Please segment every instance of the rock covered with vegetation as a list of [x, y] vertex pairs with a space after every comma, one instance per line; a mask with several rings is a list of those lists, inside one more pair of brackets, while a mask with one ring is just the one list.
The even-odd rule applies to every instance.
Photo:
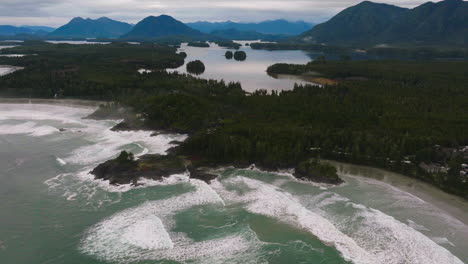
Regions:
[[130, 184], [137, 185], [138, 181], [143, 178], [155, 180], [161, 180], [175, 174], [182, 174], [188, 171], [190, 175], [190, 178], [198, 179], [208, 183], [218, 176], [206, 172], [203, 170], [192, 165], [183, 158], [179, 156], [171, 154], [167, 155], [149, 154], [140, 157], [137, 160], [131, 152], [122, 151], [118, 157], [112, 160], [107, 161], [99, 165], [93, 170], [91, 172], [95, 177], [97, 179], [108, 180], [112, 185]]
[[118, 157], [112, 160], [107, 161], [99, 165], [91, 172], [95, 177], [97, 179], [107, 180], [112, 184], [118, 185], [119, 184], [128, 184], [130, 183], [136, 185], [139, 179], [144, 178], [156, 180], [160, 180], [175, 174], [180, 174], [186, 172], [186, 167], [183, 160], [180, 157], [171, 155], [164, 156], [155, 154], [145, 155], [136, 160], [133, 154], [125, 151], [122, 151]]
[[206, 48], [210, 47], [210, 45], [208, 43], [204, 42], [190, 42], [186, 45], [193, 47], [197, 47]]
[[247, 56], [246, 52], [242, 51], [236, 51], [233, 56], [235, 60], [239, 61], [243, 61], [246, 60]]
[[335, 184], [340, 184], [344, 181], [337, 175], [337, 171], [335, 167], [328, 163], [322, 162], [314, 159], [312, 160], [307, 160], [299, 163], [295, 169], [294, 176], [299, 179], [303, 180], [307, 180], [320, 183]]
[[232, 59], [233, 57], [233, 52], [231, 51], [226, 51], [225, 56], [226, 59]]
[[192, 61], [188, 63], [187, 63], [186, 67], [188, 72], [194, 74], [199, 75], [205, 72], [205, 66], [202, 61], [198, 60], [194, 60], [196, 61]]
[[231, 41], [216, 41], [215, 43], [221, 47], [238, 50], [242, 45], [238, 43]]

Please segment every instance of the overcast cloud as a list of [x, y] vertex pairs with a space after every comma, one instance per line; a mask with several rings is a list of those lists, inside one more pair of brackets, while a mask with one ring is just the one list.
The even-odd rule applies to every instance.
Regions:
[[[223, 21], [227, 20], [253, 22], [271, 19], [284, 18], [290, 20], [303, 20], [311, 22], [320, 22], [324, 21], [345, 8], [361, 2], [361, 0], [263, 0], [161, 0], [49, 0], [0, 0], [0, 24], [21, 25], [35, 25], [58, 26], [65, 24], [72, 18], [77, 16], [95, 18], [106, 16], [113, 19], [134, 23], [149, 15], [167, 14], [185, 22], [190, 22], [202, 20], [209, 21]], [[391, 0], [385, 1], [377, 0], [374, 2], [382, 2], [410, 8], [426, 2], [415, 0]]]

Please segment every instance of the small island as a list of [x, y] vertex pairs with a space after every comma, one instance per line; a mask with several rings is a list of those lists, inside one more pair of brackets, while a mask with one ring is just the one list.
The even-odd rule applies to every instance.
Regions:
[[218, 42], [214, 42], [219, 46], [225, 48], [239, 50], [242, 45], [238, 43], [231, 41], [216, 41]]
[[211, 46], [208, 43], [204, 42], [189, 42], [187, 45], [191, 47], [209, 48]]
[[200, 75], [200, 74], [204, 73], [205, 69], [205, 66], [202, 61], [198, 60], [196, 60], [188, 63], [186, 67], [188, 72], [196, 75]]
[[225, 56], [225, 58], [229, 60], [233, 58], [233, 52], [231, 51], [226, 51]]
[[336, 185], [340, 184], [344, 182], [337, 174], [336, 168], [332, 165], [328, 163], [320, 161], [316, 159], [308, 160], [299, 163], [295, 169], [294, 176], [301, 180], [306, 180], [321, 183], [332, 184]]
[[234, 59], [238, 61], [242, 61], [246, 60], [247, 56], [245, 52], [243, 51], [236, 51], [233, 56], [234, 56]]
[[144, 155], [136, 159], [133, 153], [124, 151], [123, 150], [117, 158], [107, 161], [99, 165], [90, 172], [97, 179], [108, 180], [110, 184], [115, 185], [130, 184], [137, 185], [139, 180], [143, 178], [159, 181], [172, 175], [190, 172], [190, 178], [198, 179], [209, 183], [218, 176], [207, 173], [205, 173], [202, 169], [193, 167], [190, 162], [179, 156], [171, 154], [166, 155], [150, 154]]

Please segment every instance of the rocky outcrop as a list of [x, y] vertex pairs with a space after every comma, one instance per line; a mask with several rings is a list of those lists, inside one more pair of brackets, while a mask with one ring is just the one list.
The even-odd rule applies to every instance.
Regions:
[[336, 168], [330, 164], [321, 162], [317, 160], [308, 160], [302, 162], [296, 167], [293, 175], [297, 178], [301, 180], [306, 180], [315, 182], [319, 183], [323, 183], [336, 185], [340, 184], [344, 182], [337, 174]]
[[175, 174], [182, 174], [189, 171], [190, 175], [190, 178], [198, 179], [209, 183], [218, 176], [211, 174], [205, 172], [201, 169], [188, 164], [186, 160], [179, 156], [171, 154], [167, 155], [150, 154], [139, 157], [138, 160], [134, 158], [133, 154], [125, 151], [122, 151], [120, 155], [115, 159], [107, 161], [99, 165], [93, 170], [91, 172], [95, 177], [97, 179], [108, 180], [112, 185], [131, 184], [136, 185], [141, 178], [156, 180], [161, 180]]
[[128, 153], [124, 151], [115, 159], [107, 161], [97, 166], [91, 173], [98, 179], [108, 180], [112, 184], [116, 185], [123, 184], [132, 184], [136, 185], [139, 179], [144, 178], [156, 180], [161, 180], [166, 177], [176, 174], [186, 173], [186, 167], [184, 163], [184, 160], [177, 156], [169, 155], [165, 156], [154, 154], [141, 156], [138, 160], [135, 160], [132, 153]]

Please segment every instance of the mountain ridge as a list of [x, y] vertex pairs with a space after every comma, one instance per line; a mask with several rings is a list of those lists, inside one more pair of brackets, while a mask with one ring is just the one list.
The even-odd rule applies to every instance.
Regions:
[[205, 35], [205, 34], [188, 26], [180, 21], [168, 15], [164, 15], [156, 16], [149, 16], [145, 18], [136, 24], [132, 29], [132, 30], [125, 34], [120, 37], [122, 39], [155, 39], [174, 36], [197, 37], [201, 37]]
[[199, 21], [197, 22], [187, 23], [187, 25], [193, 28], [205, 33], [209, 33], [216, 30], [222, 30], [235, 29], [241, 31], [256, 31], [263, 34], [284, 35], [297, 35], [306, 31], [313, 27], [313, 24], [305, 22], [301, 20], [293, 22], [288, 21], [284, 19], [278, 19], [276, 20], [268, 20], [256, 23], [232, 22], [234, 21], [215, 22]]
[[372, 45], [384, 43], [389, 44], [428, 44], [459, 45], [468, 43], [468, 2], [460, 0], [446, 0], [435, 3], [428, 2], [414, 8], [408, 9], [386, 4], [365, 1], [342, 11], [326, 22], [318, 25], [292, 40], [297, 41], [338, 45]]
[[47, 35], [48, 37], [71, 38], [116, 38], [128, 32], [132, 29], [132, 25], [127, 23], [114, 20], [106, 17], [102, 17], [97, 19], [84, 18], [80, 17], [76, 17], [72, 19], [71, 18], [70, 22], [60, 27]]

